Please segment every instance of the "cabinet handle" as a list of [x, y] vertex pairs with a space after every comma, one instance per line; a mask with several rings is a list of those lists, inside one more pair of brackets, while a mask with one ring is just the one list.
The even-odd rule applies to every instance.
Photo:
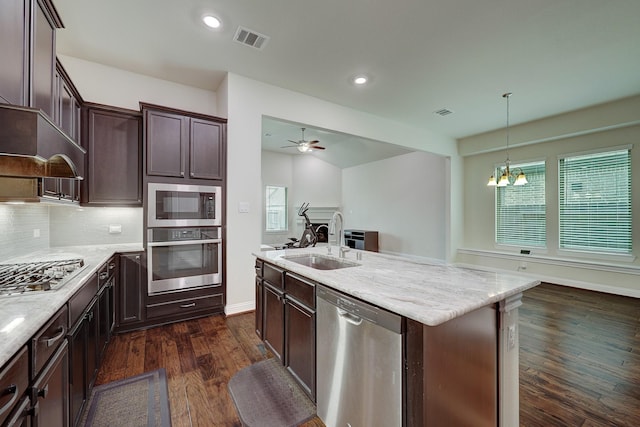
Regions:
[[106, 272], [102, 272], [104, 273], [100, 273], [99, 278], [101, 280], [103, 280], [107, 278], [108, 277], [108, 273]]
[[86, 313], [85, 319], [90, 322], [92, 321], [94, 316], [94, 312], [93, 311]]
[[108, 266], [109, 270], [113, 270], [115, 267], [115, 263], [110, 263]]
[[195, 175], [194, 172], [191, 172], [190, 175], [192, 177], [196, 176]]
[[37, 394], [38, 397], [46, 398], [48, 394], [48, 384], [43, 387], [45, 388], [40, 389]]
[[44, 337], [46, 338], [41, 339], [41, 341], [45, 342], [47, 347], [51, 347], [52, 346], [58, 341], [65, 336], [66, 332], [66, 329], [64, 325], [61, 325], [58, 329], [60, 332], [56, 335], [52, 337], [48, 338]]
[[196, 303], [194, 302], [186, 304], [184, 304], [180, 305], [181, 308], [186, 308], [195, 307], [196, 305]]
[[140, 258], [140, 255], [136, 255], [135, 258], [136, 260], [140, 260], [141, 256]]
[[11, 409], [15, 401], [18, 399], [19, 395], [17, 392], [18, 388], [16, 384], [11, 384], [2, 392], [0, 396], [4, 396], [8, 395], [13, 394], [13, 396], [7, 404], [6, 404], [1, 408], [0, 409], [0, 415], [1, 415], [8, 410]]

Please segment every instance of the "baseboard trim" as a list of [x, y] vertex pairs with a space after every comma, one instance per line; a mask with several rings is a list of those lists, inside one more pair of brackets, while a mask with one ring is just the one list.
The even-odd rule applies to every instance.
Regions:
[[244, 302], [225, 306], [225, 315], [231, 315], [243, 313], [253, 311], [255, 310], [255, 301], [248, 301]]

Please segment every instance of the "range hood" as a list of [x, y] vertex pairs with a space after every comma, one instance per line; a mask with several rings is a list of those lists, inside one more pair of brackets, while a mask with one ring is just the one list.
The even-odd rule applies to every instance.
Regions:
[[0, 177], [32, 178], [49, 177], [83, 179], [84, 171], [84, 158], [86, 151], [72, 140], [63, 132], [43, 113], [39, 110], [12, 105], [0, 104]]

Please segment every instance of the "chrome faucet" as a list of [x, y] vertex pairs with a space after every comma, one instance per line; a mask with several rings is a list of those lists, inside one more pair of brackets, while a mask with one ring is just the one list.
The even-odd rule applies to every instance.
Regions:
[[[340, 211], [336, 211], [333, 215], [329, 227], [329, 235], [336, 235], [336, 223], [339, 216], [340, 220], [340, 231], [336, 240], [338, 248], [339, 257], [344, 258], [346, 253], [351, 249], [345, 245], [344, 234], [344, 219], [343, 215]], [[329, 243], [328, 248], [328, 253], [331, 254], [331, 246]]]

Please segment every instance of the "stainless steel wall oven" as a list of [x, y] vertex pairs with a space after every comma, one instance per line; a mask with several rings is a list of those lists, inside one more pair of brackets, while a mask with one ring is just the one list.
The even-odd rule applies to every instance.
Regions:
[[160, 183], [148, 183], [147, 227], [151, 228], [160, 227], [188, 227], [221, 226], [222, 222], [222, 189], [218, 186], [193, 185]]
[[221, 227], [190, 227], [168, 228], [147, 228], [148, 274], [148, 295], [167, 292], [222, 285], [222, 244]]

